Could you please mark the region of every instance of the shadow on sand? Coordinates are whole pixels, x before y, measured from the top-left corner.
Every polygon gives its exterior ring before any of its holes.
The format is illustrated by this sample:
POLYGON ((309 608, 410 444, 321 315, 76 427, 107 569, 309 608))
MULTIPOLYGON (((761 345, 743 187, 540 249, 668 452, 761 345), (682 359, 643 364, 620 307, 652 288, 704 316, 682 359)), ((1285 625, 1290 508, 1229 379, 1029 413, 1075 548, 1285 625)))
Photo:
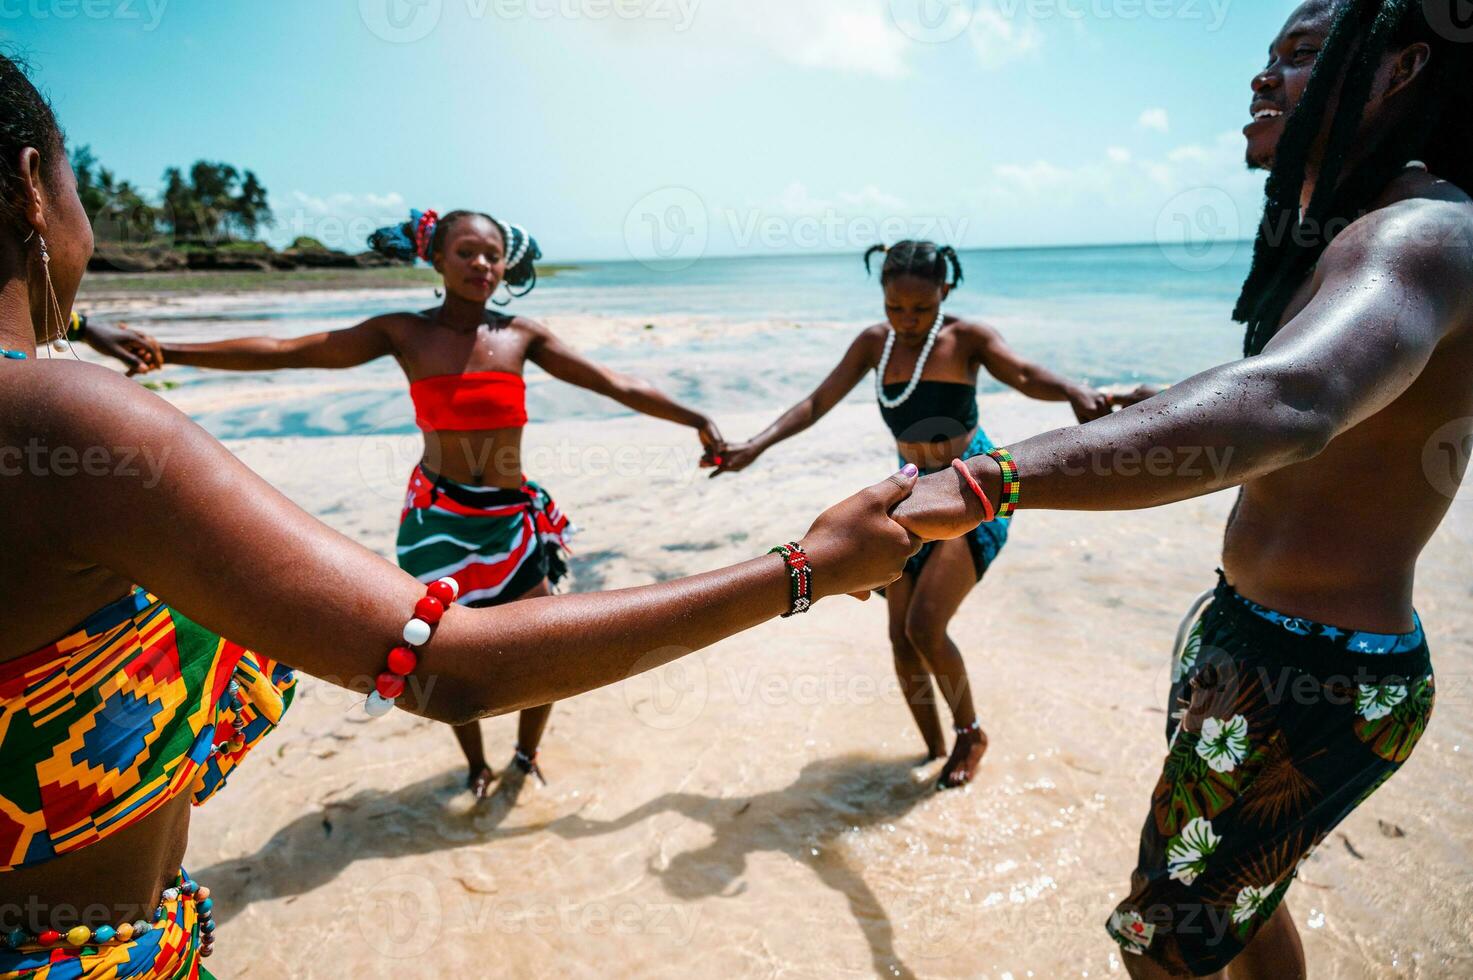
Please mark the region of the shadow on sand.
POLYGON ((190 872, 210 885, 216 899, 216 916, 223 924, 253 903, 305 893, 329 883, 356 860, 405 857, 549 833, 570 841, 622 832, 667 812, 710 826, 714 839, 704 847, 674 855, 662 869, 651 859, 649 871, 672 897, 685 901, 741 895, 748 856, 762 852, 781 853, 810 869, 825 886, 842 895, 868 944, 876 973, 890 978, 915 976, 894 952, 894 925, 858 869, 851 865, 837 839, 845 833, 894 821, 934 794, 932 781, 915 779, 911 761, 846 756, 810 762, 788 787, 747 797, 716 797, 680 792, 663 794, 614 819, 593 820, 576 813, 532 826, 502 827, 524 784, 520 772, 503 773, 491 797, 472 810, 453 814, 446 806, 464 791, 459 771, 437 775, 386 794, 368 790, 330 803, 278 830, 255 854, 190 872))

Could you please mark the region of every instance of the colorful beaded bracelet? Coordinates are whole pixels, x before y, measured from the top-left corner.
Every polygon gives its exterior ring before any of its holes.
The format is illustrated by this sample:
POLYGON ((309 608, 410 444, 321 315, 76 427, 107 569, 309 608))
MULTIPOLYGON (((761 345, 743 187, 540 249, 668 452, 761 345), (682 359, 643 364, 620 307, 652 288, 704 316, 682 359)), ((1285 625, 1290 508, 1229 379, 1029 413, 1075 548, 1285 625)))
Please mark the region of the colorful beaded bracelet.
POLYGON ((998 519, 1005 519, 1012 516, 1018 505, 1021 493, 1021 487, 1018 468, 1012 455, 1006 449, 999 448, 989 451, 987 455, 997 461, 1001 469, 1002 483, 1002 493, 996 515, 998 519))
POLYGON ((408 677, 418 666, 418 657, 413 648, 424 646, 431 638, 434 628, 440 621, 447 607, 458 597, 459 585, 454 579, 446 577, 428 585, 425 597, 419 600, 414 609, 414 617, 407 622, 402 633, 405 645, 391 649, 387 659, 387 669, 376 677, 375 690, 369 695, 364 710, 372 718, 382 717, 394 707, 397 700, 404 692, 408 677))
POLYGON ((45 948, 98 946, 113 943, 126 943, 140 938, 159 928, 166 915, 166 904, 183 897, 194 900, 201 933, 201 957, 212 956, 214 949, 216 925, 213 918, 213 902, 208 888, 201 886, 181 872, 173 885, 163 891, 151 921, 142 919, 113 926, 105 924, 94 929, 80 924, 63 933, 55 929, 47 929, 34 934, 20 927, 4 935, 0 947, 16 950, 37 946, 45 948))
POLYGON ((783 619, 809 611, 813 603, 812 569, 805 551, 798 543, 792 543, 774 548, 768 553, 781 555, 788 570, 790 582, 791 604, 789 612, 783 614, 783 619))

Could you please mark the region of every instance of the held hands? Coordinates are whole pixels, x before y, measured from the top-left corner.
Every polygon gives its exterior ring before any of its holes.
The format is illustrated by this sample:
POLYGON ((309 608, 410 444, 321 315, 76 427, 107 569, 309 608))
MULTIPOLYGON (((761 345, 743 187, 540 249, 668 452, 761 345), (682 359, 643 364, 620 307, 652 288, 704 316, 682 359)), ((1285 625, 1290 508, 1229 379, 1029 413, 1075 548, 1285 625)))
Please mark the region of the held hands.
MULTIPOLYGON (((894 520, 916 537, 925 541, 954 539, 970 533, 982 522, 983 516, 980 502, 958 473, 950 468, 919 479, 913 492, 894 512, 894 520)), ((1000 475, 992 463, 994 472, 991 477, 980 481, 992 500, 997 501, 996 489, 1000 484, 1000 475)))
POLYGON ((128 367, 127 376, 156 371, 164 366, 164 358, 161 347, 157 340, 149 334, 133 329, 122 323, 114 325, 89 320, 83 339, 98 352, 115 358, 128 367))
POLYGON ((891 517, 891 511, 910 495, 917 482, 916 467, 910 466, 886 480, 859 493, 824 512, 815 522, 801 543, 808 553, 816 571, 814 582, 821 595, 851 594, 864 600, 873 589, 885 587, 899 578, 908 559, 918 551, 921 542, 891 517))
POLYGON ((714 478, 725 473, 735 473, 744 470, 759 458, 763 450, 753 442, 747 442, 727 446, 722 454, 721 459, 715 471, 710 475, 714 478))
POLYGON ((1115 408, 1122 409, 1130 407, 1155 396, 1165 390, 1165 386, 1142 384, 1131 392, 1126 394, 1110 395, 1110 403, 1115 408))
POLYGON ((1068 399, 1079 423, 1083 424, 1110 415, 1112 410, 1110 396, 1096 389, 1082 386, 1070 389, 1068 399))
POLYGON ((706 417, 698 427, 698 435, 703 448, 703 454, 699 464, 701 468, 709 468, 719 466, 727 451, 726 443, 714 421, 706 417))

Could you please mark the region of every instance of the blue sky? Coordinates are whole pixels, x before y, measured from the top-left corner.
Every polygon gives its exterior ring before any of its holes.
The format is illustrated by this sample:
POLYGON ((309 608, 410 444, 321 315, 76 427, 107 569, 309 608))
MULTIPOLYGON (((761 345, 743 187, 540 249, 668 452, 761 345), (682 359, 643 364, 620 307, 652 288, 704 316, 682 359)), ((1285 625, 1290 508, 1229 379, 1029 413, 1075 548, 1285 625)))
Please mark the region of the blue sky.
POLYGON ((1241 165, 1250 80, 1292 4, 1276 0, 76 0, 0 0, 0 33, 31 60, 73 143, 86 143, 119 175, 154 188, 164 167, 204 157, 252 168, 270 190, 279 221, 273 241, 309 233, 340 247, 358 248, 367 230, 412 206, 483 208, 529 226, 552 260, 859 248, 873 239, 920 234, 970 247, 1150 241, 1192 228, 1209 237, 1252 231, 1263 182, 1241 165))

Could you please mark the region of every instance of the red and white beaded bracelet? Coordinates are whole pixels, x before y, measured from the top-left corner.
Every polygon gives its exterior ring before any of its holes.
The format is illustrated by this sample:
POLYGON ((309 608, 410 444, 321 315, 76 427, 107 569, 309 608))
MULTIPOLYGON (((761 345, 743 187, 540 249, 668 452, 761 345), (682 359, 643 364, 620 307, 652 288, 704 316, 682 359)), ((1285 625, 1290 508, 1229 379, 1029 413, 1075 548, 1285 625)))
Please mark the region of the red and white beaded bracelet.
POLYGON ((459 587, 455 579, 446 577, 428 585, 425 597, 419 600, 414 609, 414 616, 406 624, 402 633, 405 644, 391 650, 387 659, 387 669, 378 675, 374 690, 369 696, 365 706, 366 713, 373 718, 381 717, 391 710, 405 689, 408 677, 418 666, 418 656, 413 649, 427 644, 446 609, 458 597, 459 587))

